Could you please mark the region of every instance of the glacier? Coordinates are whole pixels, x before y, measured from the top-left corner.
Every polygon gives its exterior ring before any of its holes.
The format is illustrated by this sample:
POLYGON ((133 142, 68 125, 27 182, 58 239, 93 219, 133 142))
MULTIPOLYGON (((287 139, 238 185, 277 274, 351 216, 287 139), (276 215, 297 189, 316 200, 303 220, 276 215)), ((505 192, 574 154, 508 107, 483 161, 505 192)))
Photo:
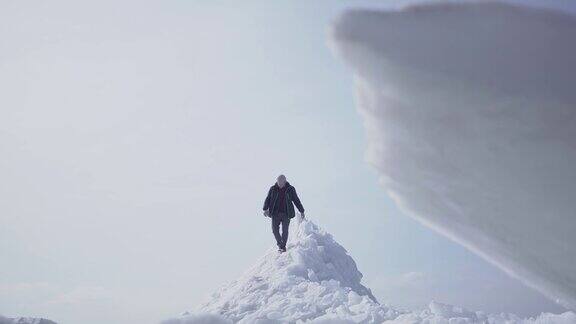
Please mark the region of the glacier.
POLYGON ((275 248, 270 248, 254 266, 246 271, 240 278, 225 285, 194 311, 184 313, 178 317, 164 321, 162 324, 196 324, 255 323, 269 324, 280 323, 474 323, 512 324, 551 323, 561 324, 576 323, 576 314, 572 312, 557 314, 544 313, 535 318, 522 319, 512 314, 498 314, 494 315, 471 311, 458 307, 437 302, 431 302, 427 308, 418 312, 409 312, 397 310, 390 306, 378 302, 369 289, 362 284, 362 275, 353 259, 341 245, 337 243, 331 234, 325 231, 309 220, 298 219, 291 229, 291 236, 287 252, 279 254, 275 248))
POLYGON ((570 14, 516 5, 488 1, 468 3, 433 3, 411 6, 394 11, 348 10, 335 20, 331 29, 331 45, 338 56, 353 69, 358 110, 363 115, 368 141, 367 160, 378 170, 383 186, 404 212, 466 247, 569 309, 576 310, 576 141, 576 18, 570 14))

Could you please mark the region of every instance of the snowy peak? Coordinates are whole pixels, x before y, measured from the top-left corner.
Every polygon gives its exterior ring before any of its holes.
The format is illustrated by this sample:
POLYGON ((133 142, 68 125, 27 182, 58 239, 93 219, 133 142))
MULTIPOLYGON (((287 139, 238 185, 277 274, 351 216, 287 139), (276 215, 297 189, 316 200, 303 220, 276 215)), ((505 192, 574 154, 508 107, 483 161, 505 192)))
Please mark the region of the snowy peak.
POLYGON ((504 323, 508 324, 521 323, 576 323, 576 314, 570 311, 559 315, 543 314, 534 319, 523 319, 511 314, 490 315, 480 312, 474 312, 455 306, 433 302, 421 312, 404 312, 379 304, 369 289, 361 283, 362 276, 353 259, 341 245, 336 242, 332 236, 309 220, 298 220, 292 227, 286 253, 279 253, 271 247, 257 263, 238 279, 226 285, 214 294, 195 312, 187 312, 178 318, 167 320, 162 324, 174 324, 275 323, 454 323, 504 323))
POLYGON ((281 322, 294 322, 315 319, 350 318, 356 321, 380 322, 393 316, 388 309, 378 304, 370 290, 361 284, 362 275, 358 270, 354 261, 343 247, 336 242, 330 234, 320 229, 312 221, 304 220, 294 226, 287 252, 279 254, 272 248, 248 271, 239 279, 231 283, 212 296, 210 300, 199 309, 203 312, 217 313, 232 321, 249 323, 261 320, 273 320, 281 322))

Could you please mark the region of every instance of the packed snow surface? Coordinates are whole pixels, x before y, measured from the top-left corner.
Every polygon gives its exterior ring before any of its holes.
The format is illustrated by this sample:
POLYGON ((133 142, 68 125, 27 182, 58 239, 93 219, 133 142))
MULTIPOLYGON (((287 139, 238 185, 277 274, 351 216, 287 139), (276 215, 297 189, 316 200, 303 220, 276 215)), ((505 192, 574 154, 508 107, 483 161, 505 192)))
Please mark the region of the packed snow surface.
POLYGON ((383 185, 404 211, 491 261, 509 273, 573 310, 576 304, 576 18, 563 13, 491 2, 427 4, 389 12, 354 10, 346 12, 334 22, 331 36, 334 50, 354 69, 359 110, 364 117, 369 141, 368 159, 379 171, 383 185))
POLYGON ((479 312, 473 312, 458 307, 432 302, 427 309, 420 312, 402 312, 378 303, 369 289, 361 284, 362 276, 352 258, 342 246, 338 244, 330 234, 322 230, 311 221, 304 220, 292 226, 291 238, 288 247, 288 252, 280 254, 272 248, 250 269, 237 280, 233 281, 211 296, 208 301, 195 312, 184 313, 181 317, 166 321, 162 324, 237 323, 382 323, 527 323, 576 323, 576 314, 569 312, 560 315, 544 314, 534 319, 521 319, 512 314, 489 315, 479 312))

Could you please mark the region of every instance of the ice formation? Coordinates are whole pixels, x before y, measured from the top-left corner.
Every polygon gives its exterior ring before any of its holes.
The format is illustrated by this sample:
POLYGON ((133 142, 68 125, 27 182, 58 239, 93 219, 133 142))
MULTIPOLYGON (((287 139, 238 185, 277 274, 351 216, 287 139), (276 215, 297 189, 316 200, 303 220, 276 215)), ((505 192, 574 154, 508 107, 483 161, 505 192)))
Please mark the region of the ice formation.
POLYGON ((379 171, 383 185, 404 211, 491 261, 509 273, 569 308, 576 310, 576 142, 576 18, 564 13, 492 2, 420 5, 397 11, 352 10, 344 13, 333 25, 331 36, 334 49, 352 68, 355 75, 359 110, 364 117, 369 141, 368 159, 379 171))
POLYGON ((534 319, 522 319, 512 314, 489 315, 435 302, 431 303, 428 308, 420 312, 403 312, 378 303, 368 288, 362 285, 361 280, 362 276, 352 258, 342 246, 336 242, 330 234, 322 230, 311 221, 305 220, 292 226, 294 231, 286 253, 280 254, 272 248, 250 269, 238 279, 226 285, 212 296, 194 312, 188 312, 177 318, 167 320, 162 324, 170 324, 277 323, 495 323, 509 324, 548 323, 564 324, 576 323, 576 314, 571 312, 558 315, 550 314, 543 314, 534 319))

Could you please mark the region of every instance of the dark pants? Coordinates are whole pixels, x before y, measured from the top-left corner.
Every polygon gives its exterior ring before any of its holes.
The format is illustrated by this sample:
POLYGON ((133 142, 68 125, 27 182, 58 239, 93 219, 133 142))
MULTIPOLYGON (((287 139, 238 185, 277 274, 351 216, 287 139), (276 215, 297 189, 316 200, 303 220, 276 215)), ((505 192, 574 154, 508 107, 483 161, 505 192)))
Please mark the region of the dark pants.
POLYGON ((278 246, 280 248, 285 249, 288 238, 289 227, 290 219, 288 215, 284 213, 279 213, 272 216, 272 230, 278 246), (282 234, 280 234, 279 230, 280 224, 282 227, 282 234))

